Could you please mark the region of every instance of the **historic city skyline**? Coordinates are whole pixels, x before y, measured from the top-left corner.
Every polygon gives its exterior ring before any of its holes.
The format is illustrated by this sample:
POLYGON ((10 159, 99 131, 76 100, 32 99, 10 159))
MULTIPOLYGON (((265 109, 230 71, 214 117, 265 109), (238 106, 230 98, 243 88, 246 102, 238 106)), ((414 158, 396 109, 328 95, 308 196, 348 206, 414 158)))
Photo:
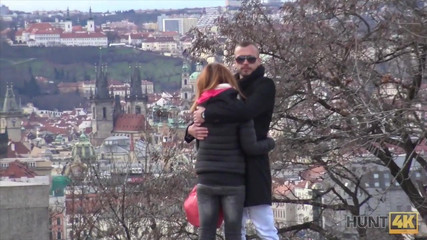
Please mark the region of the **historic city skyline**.
POLYGON ((18 10, 28 12, 39 10, 41 11, 64 10, 68 8, 71 10, 88 11, 89 8, 96 12, 117 11, 122 11, 134 9, 134 10, 141 9, 174 9, 198 7, 206 7, 225 6, 225 0, 207 0, 203 1, 197 0, 155 0, 157 1, 147 0, 142 1, 138 0, 126 0, 122 1, 108 0, 97 0, 85 1, 81 0, 65 1, 41 0, 3 0, 1 4, 6 6, 11 10, 18 10))

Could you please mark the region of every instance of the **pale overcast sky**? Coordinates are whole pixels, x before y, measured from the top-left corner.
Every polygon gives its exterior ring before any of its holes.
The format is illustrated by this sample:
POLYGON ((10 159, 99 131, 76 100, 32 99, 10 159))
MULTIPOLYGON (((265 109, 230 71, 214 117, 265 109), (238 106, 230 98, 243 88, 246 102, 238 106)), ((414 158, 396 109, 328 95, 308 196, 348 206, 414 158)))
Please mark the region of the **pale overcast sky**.
POLYGON ((0 0, 0 4, 7 6, 11 10, 17 10, 29 12, 37 10, 65 10, 68 8, 72 10, 88 11, 90 6, 93 12, 100 12, 121 10, 140 9, 174 9, 196 7, 206 7, 225 6, 225 0, 0 0))

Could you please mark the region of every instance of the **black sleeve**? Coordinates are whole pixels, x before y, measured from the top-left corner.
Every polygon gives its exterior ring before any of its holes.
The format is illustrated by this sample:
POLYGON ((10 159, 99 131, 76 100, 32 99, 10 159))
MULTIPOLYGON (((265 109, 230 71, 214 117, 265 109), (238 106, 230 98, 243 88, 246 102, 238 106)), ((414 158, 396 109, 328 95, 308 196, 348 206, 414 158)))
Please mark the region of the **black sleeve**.
POLYGON ((275 147, 275 143, 273 139, 271 138, 265 138, 267 139, 257 141, 253 120, 244 123, 240 125, 240 143, 242 148, 247 155, 259 155, 267 153, 275 147))
POLYGON ((193 141, 195 138, 191 135, 188 133, 188 129, 193 123, 193 122, 189 124, 186 129, 184 138, 185 142, 189 143, 193 141))
POLYGON ((271 111, 274 107, 275 93, 275 86, 273 80, 266 78, 262 78, 264 79, 259 80, 257 84, 256 89, 251 95, 247 97, 244 103, 238 100, 230 102, 226 102, 215 104, 206 108, 205 113, 205 121, 207 122, 214 123, 218 122, 222 123, 229 122, 244 122, 254 118, 259 115, 265 112, 271 111))

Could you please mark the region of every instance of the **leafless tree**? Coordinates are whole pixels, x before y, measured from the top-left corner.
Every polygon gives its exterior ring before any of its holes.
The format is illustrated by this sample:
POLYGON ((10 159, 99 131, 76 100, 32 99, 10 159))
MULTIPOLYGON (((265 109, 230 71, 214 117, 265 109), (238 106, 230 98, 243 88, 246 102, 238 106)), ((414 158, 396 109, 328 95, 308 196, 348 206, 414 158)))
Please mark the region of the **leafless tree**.
MULTIPOLYGON (((276 81, 277 97, 272 127, 278 141, 273 163, 276 167, 294 165, 302 159, 308 159, 311 165, 323 166, 332 185, 327 187, 326 192, 333 195, 334 203, 321 207, 347 211, 358 216, 360 207, 369 200, 369 195, 360 184, 363 173, 356 173, 348 166, 353 163, 364 164, 373 163, 386 167, 408 197, 424 221, 427 222, 427 206, 424 187, 409 177, 417 164, 425 174, 427 168, 425 156, 419 151, 426 139, 426 119, 425 108, 426 100, 427 16, 426 4, 422 1, 412 0, 371 1, 365 0, 321 0, 317 1, 301 0, 287 2, 279 9, 265 7, 257 0, 244 1, 241 9, 234 14, 228 13, 218 19, 220 37, 207 31, 194 30, 195 40, 192 52, 194 58, 213 53, 224 57, 224 61, 230 63, 235 44, 243 40, 253 42, 258 45, 270 77, 276 81), (404 163, 397 162, 395 157, 404 153, 404 163), (358 197, 359 192, 365 192, 365 198, 358 197)), ((303 227, 322 232, 323 230, 306 223, 303 227)), ((360 238, 366 238, 366 229, 358 229, 360 238)), ((333 238, 326 231, 325 236, 333 238)))
POLYGON ((113 171, 109 177, 104 175, 96 162, 87 162, 87 170, 76 177, 71 177, 72 183, 68 186, 67 203, 67 214, 71 220, 71 238, 76 240, 89 238, 126 240, 141 239, 155 239, 159 240, 168 239, 197 239, 197 230, 187 222, 182 208, 184 200, 194 185, 195 179, 192 163, 193 156, 189 156, 189 161, 182 161, 177 157, 187 150, 179 141, 173 146, 169 145, 167 150, 153 148, 150 153, 150 164, 157 164, 162 167, 149 168, 161 170, 153 173, 149 171, 140 174, 134 175, 129 171, 113 171), (173 167, 173 171, 169 170, 172 165, 177 167, 173 167), (179 161, 182 164, 171 164, 179 161))

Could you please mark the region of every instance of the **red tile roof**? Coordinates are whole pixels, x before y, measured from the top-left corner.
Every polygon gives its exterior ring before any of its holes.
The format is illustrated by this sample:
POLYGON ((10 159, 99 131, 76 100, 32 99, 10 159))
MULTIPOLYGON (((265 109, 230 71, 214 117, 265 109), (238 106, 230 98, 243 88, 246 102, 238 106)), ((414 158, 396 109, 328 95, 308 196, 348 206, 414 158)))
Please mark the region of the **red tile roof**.
POLYGON ((132 40, 133 39, 142 39, 145 37, 141 34, 130 34, 132 40))
POLYGON ((7 151, 7 157, 10 158, 19 157, 22 155, 28 154, 30 153, 30 149, 29 149, 21 142, 17 142, 9 141, 7 151))
POLYGON ((49 23, 44 22, 42 23, 34 23, 30 24, 28 28, 25 30, 28 32, 30 32, 34 30, 46 30, 54 27, 49 23))
POLYGON ((61 34, 61 38, 104 38, 107 36, 103 33, 99 32, 80 32, 76 33, 63 33, 61 34))
POLYGON ((52 34, 56 34, 58 35, 62 33, 63 31, 60 29, 53 28, 51 29, 45 29, 37 30, 33 33, 36 35, 41 35, 52 34))
POLYGON ((29 169, 27 165, 17 160, 13 161, 15 162, 10 162, 8 167, 5 169, 0 169, 0 177, 18 178, 25 177, 29 178, 33 178, 38 175, 33 171, 29 169))
POLYGON ((168 32, 160 32, 159 31, 158 36, 168 36, 170 37, 179 35, 179 33, 175 31, 170 31, 168 32))
POLYGON ((119 116, 114 127, 114 132, 133 131, 141 132, 142 131, 149 127, 144 115, 130 114, 121 114, 123 115, 119 116))
POLYGON ((147 38, 143 41, 148 43, 161 42, 175 42, 175 40, 171 37, 160 37, 156 38, 147 38))
POLYGON ((73 32, 78 31, 83 31, 83 27, 79 25, 75 25, 77 26, 72 26, 72 30, 73 32))
POLYGON ((54 126, 47 125, 45 126, 41 128, 40 127, 40 131, 45 131, 50 132, 54 134, 61 134, 66 135, 70 132, 69 129, 70 128, 72 127, 62 128, 61 128, 54 126))
POLYGON ((293 184, 275 184, 273 186, 273 194, 276 195, 286 196, 287 195, 295 188, 295 185, 293 184))
POLYGON ((24 29, 20 29, 16 31, 15 36, 22 36, 22 35, 24 31, 24 29))
POLYGON ((88 127, 86 128, 85 128, 84 132, 85 134, 89 134, 92 133, 92 127, 88 127))
POLYGON ((110 79, 112 80, 108 80, 108 83, 110 87, 113 85, 124 86, 122 85, 126 84, 118 80, 110 79))
POLYGON ((323 176, 326 172, 325 168, 322 166, 317 166, 319 167, 314 167, 301 172, 300 175, 302 179, 307 180, 311 182, 316 182, 321 181, 323 176))

